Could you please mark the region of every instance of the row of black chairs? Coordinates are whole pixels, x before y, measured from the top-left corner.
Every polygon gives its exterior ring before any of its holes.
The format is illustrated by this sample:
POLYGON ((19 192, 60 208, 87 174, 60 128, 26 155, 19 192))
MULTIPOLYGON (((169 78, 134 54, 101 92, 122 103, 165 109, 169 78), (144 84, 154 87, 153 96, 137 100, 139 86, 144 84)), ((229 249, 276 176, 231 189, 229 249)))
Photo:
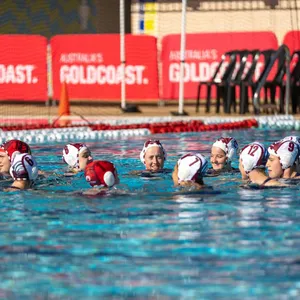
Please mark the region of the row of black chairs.
MULTIPOLYGON (((210 112, 211 106, 211 96, 212 88, 215 87, 216 91, 216 113, 219 113, 222 103, 224 113, 231 113, 231 109, 237 113, 237 101, 236 92, 238 87, 240 92, 239 103, 239 113, 242 114, 249 112, 249 106, 253 100, 254 94, 259 84, 267 70, 274 67, 274 71, 272 79, 265 81, 263 86, 264 94, 264 104, 262 107, 264 113, 272 112, 273 113, 284 113, 284 105, 286 85, 285 77, 286 73, 286 56, 284 52, 280 53, 275 61, 271 58, 276 54, 276 50, 270 49, 264 51, 254 50, 235 50, 224 53, 210 81, 200 82, 198 86, 196 108, 197 113, 199 110, 201 89, 205 85, 207 89, 206 98, 206 113, 210 112), (256 78, 255 74, 258 64, 262 59, 264 68, 260 71, 260 75, 256 78), (280 91, 279 103, 276 103, 276 91, 278 87, 280 91)), ((300 51, 295 51, 290 58, 291 63, 290 68, 291 73, 290 82, 292 112, 296 114, 299 107, 300 109, 300 51)), ((257 108, 253 107, 253 112, 257 114, 261 112, 257 108)))

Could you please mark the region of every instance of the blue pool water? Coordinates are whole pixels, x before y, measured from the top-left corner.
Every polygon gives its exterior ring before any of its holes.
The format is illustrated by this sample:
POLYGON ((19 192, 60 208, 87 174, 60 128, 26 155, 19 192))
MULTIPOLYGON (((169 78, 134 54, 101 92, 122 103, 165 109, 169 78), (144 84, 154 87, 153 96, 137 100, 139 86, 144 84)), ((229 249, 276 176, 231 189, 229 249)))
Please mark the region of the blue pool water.
MULTIPOLYGON (((42 170, 49 172, 48 179, 41 179, 36 190, 17 193, 0 193, 1 229, 0 251, 1 267, 0 299, 300 299, 300 184, 287 189, 248 190, 240 187, 241 182, 238 174, 204 179, 205 183, 214 187, 213 191, 181 194, 173 188, 170 174, 158 179, 144 179, 127 174, 132 170, 143 169, 138 159, 145 137, 134 138, 87 143, 96 158, 112 160, 118 169, 121 181, 120 187, 110 195, 95 197, 81 196, 80 191, 89 188, 83 177, 61 178, 65 166, 61 160, 62 145, 33 146, 33 152, 42 170)), ((163 143, 168 153, 166 167, 172 169, 180 154, 189 151, 208 154, 213 141, 223 134, 235 136, 241 146, 255 140, 264 141, 268 144, 294 132, 248 130, 229 132, 214 132, 156 135, 163 143)))

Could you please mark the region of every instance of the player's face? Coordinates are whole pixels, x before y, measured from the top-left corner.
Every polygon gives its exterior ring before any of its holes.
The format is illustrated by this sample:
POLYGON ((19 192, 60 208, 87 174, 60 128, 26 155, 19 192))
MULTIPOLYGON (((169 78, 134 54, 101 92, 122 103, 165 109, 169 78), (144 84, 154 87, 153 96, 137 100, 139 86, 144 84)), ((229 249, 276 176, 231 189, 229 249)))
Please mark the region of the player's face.
POLYGON ((7 154, 3 152, 0 152, 0 173, 9 173, 10 166, 11 166, 9 158, 7 154))
POLYGON ((164 165, 164 158, 163 151, 160 146, 156 146, 148 149, 145 154, 145 165, 146 169, 150 171, 154 171, 154 172, 162 169, 164 165))
POLYGON ((89 150, 86 150, 82 151, 79 155, 79 168, 80 170, 84 170, 85 169, 87 164, 92 161, 92 159, 91 152, 89 150))
POLYGON ((227 160, 227 159, 226 155, 224 151, 218 147, 213 146, 211 152, 210 160, 212 165, 212 168, 215 170, 221 170, 225 167, 227 160))
POLYGON ((268 169, 268 171, 269 177, 274 178, 280 178, 283 174, 283 170, 280 161, 279 157, 276 156, 271 154, 269 157, 269 158, 266 165, 268 169))

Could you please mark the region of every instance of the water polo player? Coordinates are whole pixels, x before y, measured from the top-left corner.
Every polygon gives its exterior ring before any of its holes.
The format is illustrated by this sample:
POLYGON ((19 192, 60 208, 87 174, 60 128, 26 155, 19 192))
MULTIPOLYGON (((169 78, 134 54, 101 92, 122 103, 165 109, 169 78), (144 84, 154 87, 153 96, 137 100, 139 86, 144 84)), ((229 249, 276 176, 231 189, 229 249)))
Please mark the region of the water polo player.
POLYGON ((96 194, 103 190, 106 190, 110 188, 119 183, 119 179, 116 168, 115 168, 114 164, 108 161, 104 161, 98 160, 99 161, 94 161, 88 164, 86 167, 84 172, 86 180, 93 188, 92 190, 85 193, 86 194, 96 194))
POLYGON ((268 158, 268 152, 264 145, 258 142, 254 142, 249 144, 243 148, 240 154, 239 164, 239 168, 243 179, 247 179, 252 183, 256 184, 260 186, 285 186, 276 180, 271 178, 267 176, 265 172, 265 168, 268 158))
POLYGON ((231 165, 231 163, 233 160, 238 158, 238 144, 236 140, 234 138, 230 137, 222 137, 217 140, 216 140, 212 146, 210 160, 213 170, 214 173, 218 173, 232 171, 234 170, 231 165))
POLYGON ((297 173, 296 166, 296 162, 298 161, 299 153, 299 147, 296 143, 291 140, 284 140, 273 143, 268 149, 270 155, 266 165, 268 169, 269 177, 272 178, 282 178, 286 179, 293 178, 300 178, 300 174, 297 173))
POLYGON ((146 170, 153 172, 158 172, 164 169, 164 163, 167 159, 167 155, 165 150, 159 140, 147 140, 144 144, 143 148, 140 154, 140 158, 141 162, 145 165, 146 170))
POLYGON ((26 143, 19 140, 11 140, 6 142, 0 146, 0 172, 4 174, 10 174, 14 181, 10 187, 5 190, 10 191, 26 189, 31 187, 33 183, 38 177, 38 169, 37 164, 35 160, 32 156, 30 147, 26 143))
POLYGON ((208 163, 206 159, 201 154, 197 153, 195 154, 189 153, 182 156, 177 162, 175 166, 174 170, 172 174, 173 181, 175 186, 183 186, 194 187, 199 189, 204 186, 203 177, 206 172, 208 168, 208 163))
POLYGON ((73 173, 77 173, 81 171, 84 171, 88 163, 92 162, 93 159, 91 153, 90 149, 84 144, 82 143, 72 143, 65 145, 63 149, 63 160, 69 167, 70 176, 73 173))

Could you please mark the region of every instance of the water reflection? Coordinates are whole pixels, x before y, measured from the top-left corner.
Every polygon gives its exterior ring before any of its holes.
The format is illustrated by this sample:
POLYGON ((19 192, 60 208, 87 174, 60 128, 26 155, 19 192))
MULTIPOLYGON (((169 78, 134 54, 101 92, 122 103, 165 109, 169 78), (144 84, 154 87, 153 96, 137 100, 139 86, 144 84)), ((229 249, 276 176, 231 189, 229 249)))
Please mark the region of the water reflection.
MULTIPOLYGON (((125 177, 132 170, 136 170, 140 163, 138 155, 145 137, 131 137, 130 140, 105 140, 91 144, 97 159, 110 159, 116 162, 122 183, 118 188, 123 194, 110 194, 105 197, 87 198, 74 193, 87 187, 83 177, 59 181, 56 185, 46 185, 40 190, 17 194, 12 199, 10 195, 1 193, 2 266, 1 295, 7 298, 44 298, 82 299, 88 295, 93 299, 117 298, 148 299, 259 299, 288 298, 297 291, 299 278, 299 254, 300 198, 298 185, 285 190, 277 189, 252 190, 240 188, 241 181, 238 173, 222 177, 207 178, 207 184, 212 186, 214 190, 195 193, 181 193, 174 189, 170 175, 155 181, 136 177, 125 177)), ((241 146, 254 140, 269 141, 281 138, 281 132, 250 131, 241 131, 157 135, 150 137, 162 140, 169 155, 166 167, 173 168, 179 153, 184 151, 209 152, 212 141, 222 135, 233 135, 241 146)), ((47 148, 34 148, 40 167, 49 171, 60 170, 63 166, 60 160, 62 145, 52 145, 47 148)))

